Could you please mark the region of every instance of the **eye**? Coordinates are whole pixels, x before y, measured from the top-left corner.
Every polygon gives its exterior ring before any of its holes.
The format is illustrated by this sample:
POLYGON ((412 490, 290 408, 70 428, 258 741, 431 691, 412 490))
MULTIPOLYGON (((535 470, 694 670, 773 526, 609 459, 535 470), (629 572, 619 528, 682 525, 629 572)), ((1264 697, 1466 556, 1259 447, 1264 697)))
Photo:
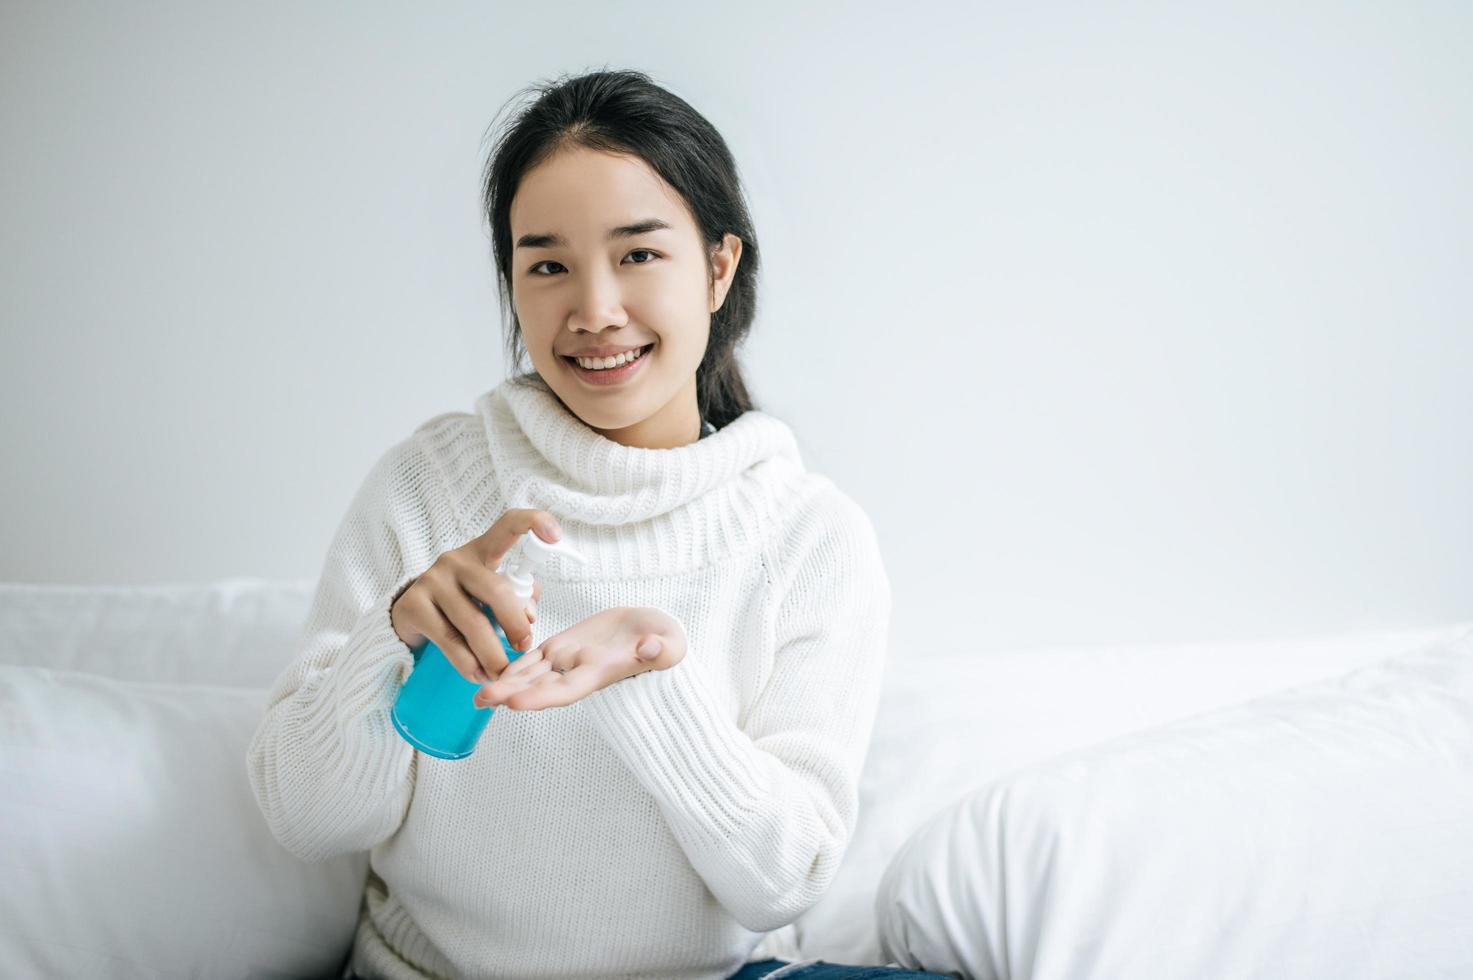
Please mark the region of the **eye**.
MULTIPOLYGON (((561 264, 551 260, 544 260, 528 268, 528 273, 537 276, 553 275, 555 273, 539 273, 537 270, 544 265, 550 265, 562 268, 561 264)), ((627 254, 631 256, 639 254, 643 254, 653 257, 649 260, 636 262, 632 264, 650 264, 653 259, 660 257, 659 253, 653 251, 648 249, 636 249, 627 254)))

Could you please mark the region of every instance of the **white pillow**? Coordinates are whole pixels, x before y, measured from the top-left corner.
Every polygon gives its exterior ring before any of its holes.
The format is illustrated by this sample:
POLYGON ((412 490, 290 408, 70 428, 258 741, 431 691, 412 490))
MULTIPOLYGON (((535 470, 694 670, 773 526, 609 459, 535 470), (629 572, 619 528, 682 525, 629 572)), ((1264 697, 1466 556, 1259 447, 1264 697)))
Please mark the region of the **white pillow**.
POLYGON ((268 688, 295 655, 315 588, 314 582, 235 578, 204 584, 130 586, 0 583, 0 663, 80 671, 128 680, 214 684, 248 688, 268 688))
POLYGON ((347 855, 309 866, 275 842, 253 798, 245 765, 248 742, 264 710, 266 691, 214 686, 127 682, 82 673, 27 666, 0 666, 0 869, 0 977, 334 977, 351 944, 367 871, 367 854, 347 855))
POLYGON ((1297 980, 1473 976, 1473 631, 1343 675, 1076 751, 1012 773, 931 818, 900 850, 881 880, 875 906, 884 956, 904 965, 980 979, 1035 980, 1142 977, 1164 980, 1241 977, 1293 977, 1297 980))
POLYGON ((1461 635, 1473 626, 1465 623, 1408 630, 1234 642, 1090 645, 993 652, 940 653, 898 647, 889 659, 875 730, 859 788, 860 811, 854 836, 829 891, 795 923, 801 958, 860 964, 884 964, 874 912, 878 883, 894 854, 925 821, 967 794, 1013 770, 1065 752, 1300 684, 1333 677, 1436 640, 1461 635))

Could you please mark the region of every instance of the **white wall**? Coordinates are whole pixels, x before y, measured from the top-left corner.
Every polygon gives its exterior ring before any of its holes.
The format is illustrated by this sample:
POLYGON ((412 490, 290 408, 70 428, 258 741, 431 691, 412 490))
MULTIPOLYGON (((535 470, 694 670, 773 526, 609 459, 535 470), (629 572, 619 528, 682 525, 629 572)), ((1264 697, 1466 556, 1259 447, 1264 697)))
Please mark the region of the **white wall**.
POLYGON ((896 647, 1243 638, 1436 623, 1473 618, 1473 11, 1466 4, 1243 4, 1149 12, 1141 5, 803 4, 105 4, 5 2, 0 19, 0 329, 0 448, 5 461, 0 578, 44 583, 169 583, 239 576, 315 578, 334 527, 372 460, 424 418, 469 405, 504 376, 489 241, 477 207, 484 132, 506 100, 530 81, 597 67, 639 67, 693 103, 724 133, 744 170, 766 266, 760 317, 745 359, 758 401, 797 429, 811 467, 831 475, 872 513, 896 584, 896 647))

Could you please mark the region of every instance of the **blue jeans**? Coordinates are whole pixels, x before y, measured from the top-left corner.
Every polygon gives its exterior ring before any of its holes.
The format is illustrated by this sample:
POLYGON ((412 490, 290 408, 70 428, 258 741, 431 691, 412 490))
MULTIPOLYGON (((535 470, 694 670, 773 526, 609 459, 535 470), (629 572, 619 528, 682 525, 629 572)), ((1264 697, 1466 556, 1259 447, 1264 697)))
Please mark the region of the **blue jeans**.
MULTIPOLYGON (((830 963, 821 960, 784 974, 779 980, 872 980, 914 980, 918 978, 933 978, 937 980, 955 980, 951 975, 909 970, 901 967, 843 965, 830 963)), ((728 980, 759 980, 768 974, 788 965, 787 961, 776 959, 748 963, 728 980)), ((350 980, 356 980, 356 975, 349 975, 350 980)))
MULTIPOLYGON (((901 980, 905 978, 934 978, 938 980, 954 980, 950 975, 911 970, 900 967, 843 965, 820 960, 784 974, 778 980, 874 980, 901 980)), ((784 960, 771 959, 763 961, 749 963, 727 980, 758 980, 788 964, 784 960)))
MULTIPOLYGON (((907 970, 903 967, 848 967, 837 962, 826 962, 820 959, 781 976, 778 980, 832 980, 914 980, 918 977, 932 977, 936 980, 953 980, 952 974, 942 973, 924 973, 920 970, 907 970)), ((730 976, 727 980, 761 980, 770 973, 788 965, 787 959, 765 959, 759 962, 751 962, 730 976)), ((349 980, 356 980, 356 974, 348 974, 349 980)))

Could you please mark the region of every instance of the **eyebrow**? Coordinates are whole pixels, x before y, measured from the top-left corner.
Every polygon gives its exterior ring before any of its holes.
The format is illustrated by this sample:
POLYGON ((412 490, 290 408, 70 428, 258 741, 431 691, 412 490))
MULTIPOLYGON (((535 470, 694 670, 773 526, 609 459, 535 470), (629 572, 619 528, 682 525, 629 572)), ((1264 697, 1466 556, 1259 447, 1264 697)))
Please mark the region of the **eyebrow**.
MULTIPOLYGON (((632 224, 615 227, 609 231, 606 237, 610 241, 621 238, 633 237, 657 230, 669 230, 672 226, 665 221, 655 218, 647 218, 632 224)), ((567 241, 563 236, 554 233, 525 234, 516 241, 516 248, 546 248, 567 246, 567 241)))

